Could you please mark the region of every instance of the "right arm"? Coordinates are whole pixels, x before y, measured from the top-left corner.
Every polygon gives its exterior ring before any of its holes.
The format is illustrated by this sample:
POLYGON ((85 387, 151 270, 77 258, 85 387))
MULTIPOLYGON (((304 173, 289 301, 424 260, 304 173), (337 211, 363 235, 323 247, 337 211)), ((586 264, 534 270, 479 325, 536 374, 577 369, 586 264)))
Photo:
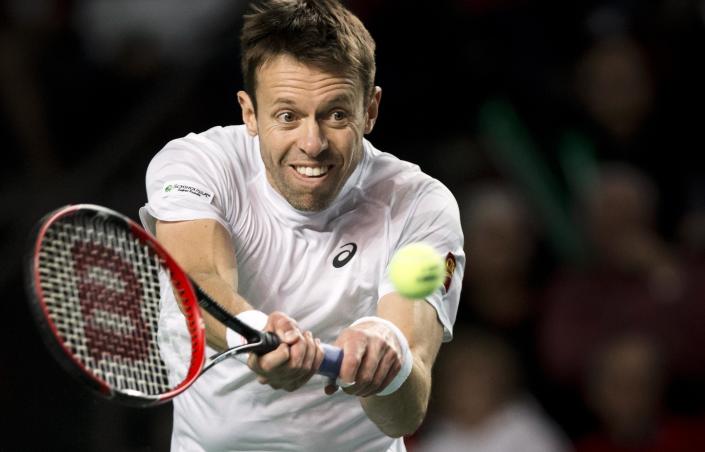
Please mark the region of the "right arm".
MULTIPOLYGON (((238 279, 237 264, 232 242, 228 233, 219 222, 210 219, 170 222, 157 221, 156 238, 194 281, 208 294, 233 315, 254 309, 238 292, 238 279)), ((265 330, 273 332, 281 338, 282 344, 275 350, 260 357, 252 356, 249 361, 249 365, 259 376, 260 382, 291 391, 301 386, 314 374, 322 360, 323 354, 310 332, 301 332, 293 319, 280 312, 270 314, 265 330)), ((226 327, 206 312, 203 312, 208 344, 220 351, 227 349, 226 334, 226 327)))
MULTIPOLYGON (((237 293, 238 287, 237 265, 230 238, 224 227, 214 220, 195 220, 176 222, 157 222, 156 235, 159 241, 193 280, 207 293, 229 312, 234 315, 254 308, 242 297, 237 293)), ((206 312, 203 311, 209 345, 220 351, 227 349, 225 335, 226 327, 206 312)))

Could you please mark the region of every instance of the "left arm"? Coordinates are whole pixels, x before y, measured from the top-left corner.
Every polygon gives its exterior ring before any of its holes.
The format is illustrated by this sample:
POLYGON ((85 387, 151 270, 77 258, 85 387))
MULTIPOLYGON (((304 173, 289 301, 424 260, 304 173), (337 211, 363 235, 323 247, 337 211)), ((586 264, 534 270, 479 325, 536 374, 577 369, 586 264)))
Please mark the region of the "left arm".
MULTIPOLYGON (((414 192, 402 202, 409 203, 398 208, 408 216, 396 240, 397 247, 416 242, 426 242, 435 248, 442 256, 446 256, 446 291, 442 293, 440 288, 428 297, 438 306, 438 311, 429 301, 406 299, 395 291, 386 273, 381 280, 379 290, 381 297, 378 302, 376 316, 385 320, 362 320, 343 330, 335 343, 345 351, 340 373, 340 381, 352 383, 342 389, 348 394, 358 396, 365 413, 387 436, 396 437, 411 434, 419 427, 426 413, 431 391, 431 370, 444 337, 444 325, 451 329, 457 310, 465 261, 463 250, 463 237, 457 203, 450 192, 440 184, 425 185, 419 193, 414 192), (412 356, 405 355, 403 341, 407 342, 412 356), (407 361, 412 363, 410 370, 407 361), (377 395, 382 392, 390 395, 377 395)), ((331 393, 335 386, 328 386, 326 392, 331 393)), ((389 255, 393 255, 395 249, 389 249, 389 255)))
POLYGON ((432 305, 422 300, 407 300, 395 292, 383 296, 377 307, 377 316, 394 323, 406 337, 413 357, 413 365, 410 375, 398 390, 387 396, 373 395, 386 387, 398 372, 403 358, 400 346, 393 332, 385 325, 373 321, 361 323, 343 331, 336 343, 344 349, 345 356, 341 370, 341 381, 356 382, 343 390, 347 393, 359 396, 363 408, 369 418, 388 436, 399 437, 413 433, 420 425, 425 416, 431 392, 431 371, 442 341, 443 328, 432 305))
POLYGON ((401 387, 395 392, 387 396, 373 396, 360 399, 364 410, 370 419, 387 435, 395 437, 411 434, 419 427, 426 414, 431 390, 431 371, 442 341, 443 328, 437 317, 435 309, 428 303, 422 300, 407 300, 394 292, 381 298, 378 308, 378 316, 393 322, 407 338, 414 360, 411 374, 401 387))

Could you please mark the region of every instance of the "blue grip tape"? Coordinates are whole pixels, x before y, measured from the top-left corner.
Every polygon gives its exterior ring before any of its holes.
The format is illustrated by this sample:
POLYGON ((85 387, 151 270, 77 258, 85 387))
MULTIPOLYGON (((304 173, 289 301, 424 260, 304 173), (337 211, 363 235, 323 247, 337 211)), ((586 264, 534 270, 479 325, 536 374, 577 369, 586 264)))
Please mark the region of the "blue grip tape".
POLYGON ((324 351, 324 358, 317 373, 321 375, 325 376, 334 380, 338 379, 343 358, 343 350, 335 346, 325 344, 321 344, 324 351))

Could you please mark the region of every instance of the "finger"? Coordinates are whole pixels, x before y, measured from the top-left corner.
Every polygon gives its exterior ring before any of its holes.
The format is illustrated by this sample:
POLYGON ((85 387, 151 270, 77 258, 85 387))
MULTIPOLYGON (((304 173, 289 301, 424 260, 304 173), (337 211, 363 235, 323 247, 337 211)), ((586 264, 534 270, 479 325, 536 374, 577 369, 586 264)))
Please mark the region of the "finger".
POLYGON ((302 365, 303 376, 302 377, 303 380, 301 384, 306 383, 315 373, 318 368, 315 364, 318 355, 322 355, 322 351, 319 344, 310 331, 306 331, 304 335, 307 345, 306 356, 302 365))
MULTIPOLYGON (((348 340, 343 345, 343 360, 341 364, 340 376, 340 380, 345 383, 354 383, 357 374, 366 350, 365 342, 362 340, 348 340)), ((351 394, 353 385, 348 388, 344 388, 345 392, 351 394)))
POLYGON ((392 361, 392 363, 387 371, 387 375, 383 379, 375 393, 377 393, 385 389, 391 382, 396 376, 401 369, 401 362, 397 359, 392 361))
POLYGON ((374 392, 374 378, 381 361, 389 351, 391 349, 386 342, 379 340, 372 340, 369 344, 355 378, 356 384, 352 390, 355 395, 360 396, 365 396, 374 392))
POLYGON ((379 363, 372 381, 364 394, 361 394, 362 397, 367 397, 376 394, 385 388, 390 383, 401 367, 397 354, 390 350, 379 362, 379 363))
POLYGON ((292 372, 289 377, 290 379, 285 386, 285 389, 292 391, 299 388, 304 384, 312 377, 316 370, 313 366, 316 355, 320 351, 310 331, 304 332, 304 340, 297 343, 291 347, 292 356, 289 363, 292 372), (305 347, 305 352, 300 364, 294 363, 294 353, 301 347, 305 347))
POLYGON ((269 385, 271 388, 276 389, 280 389, 281 387, 282 386, 275 381, 268 378, 264 376, 258 376, 257 379, 258 383, 262 385, 269 385))
POLYGON ((274 350, 261 356, 251 353, 248 361, 248 365, 254 358, 254 362, 257 367, 250 366, 255 372, 258 367, 260 371, 256 373, 267 374, 288 362, 290 354, 289 353, 289 345, 282 343, 274 350))
POLYGON ((374 377, 378 367, 381 356, 379 348, 369 346, 358 369, 355 379, 356 384, 350 388, 350 392, 346 391, 346 392, 360 396, 365 396, 369 394, 372 394, 375 388, 373 384, 374 377))
POLYGON ((301 370, 306 358, 308 345, 306 339, 302 336, 302 340, 298 340, 289 345, 289 359, 287 365, 289 372, 290 378, 297 378, 301 376, 301 370))
POLYGON ((303 336, 295 321, 282 313, 274 313, 270 316, 272 319, 272 324, 273 332, 279 337, 282 342, 292 345, 298 341, 303 339, 303 336))

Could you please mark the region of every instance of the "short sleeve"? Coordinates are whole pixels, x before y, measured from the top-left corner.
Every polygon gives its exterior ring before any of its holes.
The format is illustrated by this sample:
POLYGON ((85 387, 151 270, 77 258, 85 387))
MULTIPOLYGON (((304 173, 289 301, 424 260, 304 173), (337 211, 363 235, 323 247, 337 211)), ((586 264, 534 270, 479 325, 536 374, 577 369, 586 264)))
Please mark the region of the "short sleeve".
POLYGON ((213 219, 222 224, 233 235, 232 213, 237 211, 239 201, 237 191, 234 186, 236 166, 234 159, 235 149, 228 149, 221 143, 202 135, 191 134, 183 138, 169 142, 151 161, 146 174, 146 186, 148 202, 140 211, 142 223, 153 232, 156 220, 169 221, 179 221, 201 219, 213 219))
MULTIPOLYGON (((463 249, 463 236, 457 202, 448 189, 435 180, 433 185, 428 186, 409 202, 408 213, 395 246, 389 253, 390 259, 399 248, 411 243, 423 242, 432 246, 444 257, 446 266, 446 276, 443 286, 425 299, 436 309, 438 317, 444 328, 443 342, 450 342, 457 313, 465 264, 465 255, 463 249)), ((379 298, 396 290, 389 280, 388 261, 379 290, 379 298)))

